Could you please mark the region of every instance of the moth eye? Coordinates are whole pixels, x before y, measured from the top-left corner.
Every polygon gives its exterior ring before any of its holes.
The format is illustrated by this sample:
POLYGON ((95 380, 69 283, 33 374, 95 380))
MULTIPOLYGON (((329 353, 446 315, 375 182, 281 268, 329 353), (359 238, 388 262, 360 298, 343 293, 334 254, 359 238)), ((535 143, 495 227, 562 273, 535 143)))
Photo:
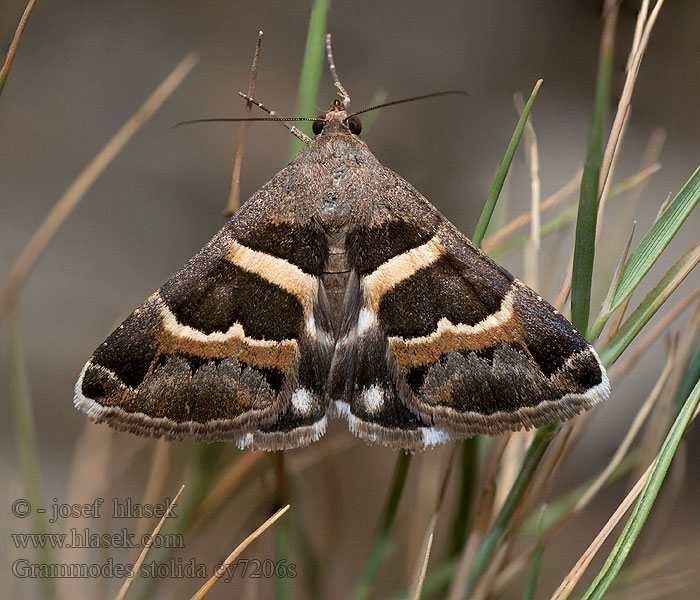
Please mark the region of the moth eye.
POLYGON ((360 119, 356 116, 351 116, 347 122, 350 132, 356 135, 359 135, 362 129, 362 125, 360 119))
POLYGON ((312 130, 315 135, 319 135, 322 131, 324 126, 324 121, 319 119, 320 120, 314 120, 312 126, 312 130))

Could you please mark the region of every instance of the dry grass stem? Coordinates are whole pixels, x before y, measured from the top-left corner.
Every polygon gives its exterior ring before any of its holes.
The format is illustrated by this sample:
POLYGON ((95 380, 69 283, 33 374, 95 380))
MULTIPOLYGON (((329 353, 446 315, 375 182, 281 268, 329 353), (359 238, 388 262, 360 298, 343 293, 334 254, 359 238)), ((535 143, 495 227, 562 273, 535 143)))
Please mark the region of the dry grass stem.
POLYGON ((575 565, 552 596, 550 600, 558 600, 567 598, 584 573, 602 545, 615 527, 640 494, 653 467, 653 463, 647 467, 645 472, 625 498, 620 504, 608 521, 593 541, 579 559, 575 565))
POLYGON ((213 575, 191 598, 191 600, 200 600, 205 597, 210 590, 224 574, 231 565, 245 549, 261 535, 283 515, 289 510, 290 505, 288 504, 276 512, 251 534, 238 546, 231 553, 213 575))
POLYGON ((491 597, 492 588, 496 580, 501 567, 505 560, 510 549, 511 544, 509 540, 504 540, 502 545, 495 554, 493 560, 486 570, 472 593, 469 597, 469 600, 486 600, 491 597))
MULTIPOLYGON (((571 509, 557 524, 545 534, 543 541, 546 546, 563 531, 573 520, 593 499, 609 480, 611 476, 621 464, 654 405, 658 400, 672 370, 676 353, 676 347, 675 342, 669 350, 665 367, 659 377, 652 391, 641 408, 636 415, 622 442, 605 468, 571 509)), ((510 562, 504 571, 499 574, 498 591, 502 591, 505 586, 520 572, 527 566, 536 548, 536 544, 532 544, 526 549, 520 552, 520 556, 515 560, 510 562)), ((578 437, 582 431, 584 427, 575 426, 577 433, 563 443, 567 448, 571 448, 575 444, 572 440, 578 437)), ((539 477, 538 481, 533 483, 532 488, 537 489, 544 477, 539 477)), ((528 511, 522 511, 523 515, 528 511)))
POLYGON ((632 44, 631 46, 632 50, 628 56, 628 58, 625 70, 627 72, 631 70, 634 53, 639 46, 647 17, 649 8, 649 0, 642 0, 637 19, 636 18, 635 29, 632 44))
MULTIPOLYGON (((645 536, 636 543, 634 551, 637 557, 642 556, 652 559, 657 558, 656 554, 659 550, 660 542, 666 538, 672 529, 678 514, 683 514, 683 507, 679 505, 679 501, 686 488, 688 480, 688 443, 682 439, 679 443, 663 483, 663 491, 657 499, 655 508, 646 526, 645 536)), ((651 576, 639 571, 639 579, 651 576)), ((684 548, 687 553, 687 546, 680 544, 674 544, 678 548, 684 548)), ((692 471, 689 478, 695 476, 692 471)), ((625 574, 626 580, 629 574, 625 574)))
POLYGON ((428 528, 429 532, 422 555, 422 559, 419 564, 417 571, 418 573, 417 580, 412 587, 414 591, 412 595, 412 600, 420 600, 424 583, 434 536, 434 531, 437 520, 437 512, 432 517, 428 528))
MULTIPOLYGON (((637 177, 633 176, 635 181, 629 188, 624 187, 625 181, 613 188, 613 193, 626 191, 630 189, 631 193, 624 209, 624 214, 635 214, 643 192, 647 187, 650 176, 662 167, 658 162, 667 134, 664 128, 657 127, 653 130, 640 162, 637 177)), ((611 322, 608 334, 608 341, 618 331, 633 295, 629 295, 623 302, 616 312, 611 322)), ((638 19, 637 25, 641 35, 640 21, 638 19)), ((648 9, 648 0, 644 1, 648 9)))
POLYGON ((633 442, 661 395, 674 367, 674 361, 676 357, 677 343, 673 340, 667 354, 667 361, 652 390, 640 409, 636 413, 634 418, 625 436, 611 459, 602 472, 590 486, 573 507, 571 514, 575 515, 585 508, 603 487, 622 462, 631 447, 633 442))
MULTIPOLYGON (((652 461, 644 472, 587 549, 582 555, 551 598, 551 600, 563 600, 567 598, 609 535, 638 497, 651 473, 655 461, 652 461)), ((700 403, 688 423, 688 428, 700 412, 700 403)))
POLYGON ((157 537, 185 488, 185 485, 183 484, 172 501, 170 503, 165 513, 156 526, 134 565, 130 574, 124 582, 115 600, 123 600, 125 597, 132 583, 144 562, 147 555, 153 543, 153 539, 157 537))
POLYGON ((31 13, 37 0, 29 0, 22 16, 19 22, 12 41, 10 44, 2 69, 0 69, 0 95, 1 95, 14 60, 21 38, 31 13))
MULTIPOLYGON (((655 127, 651 134, 640 161, 639 166, 640 171, 644 170, 658 163, 667 135, 667 131, 662 127, 655 127)), ((626 214, 635 214, 642 195, 648 184, 648 180, 643 180, 632 192, 629 196, 625 209, 626 214)))
MULTIPOLYGON (((240 185, 242 164, 245 142, 245 135, 247 127, 247 121, 242 121, 239 125, 237 136, 236 145, 229 198, 227 208, 224 214, 227 218, 233 215, 238 209, 240 205, 240 185)), ((252 100, 255 95, 259 58, 261 50, 263 31, 259 31, 252 65, 249 84, 245 109, 247 116, 251 113, 253 104, 252 100)))
POLYGON ((451 580, 447 600, 461 600, 463 597, 463 591, 466 587, 471 566, 476 555, 476 553, 484 538, 484 531, 472 529, 462 552, 459 564, 454 576, 451 580))
POLYGON ((686 590, 692 587, 697 587, 697 571, 693 569, 685 570, 653 578, 639 583, 622 591, 608 594, 609 600, 666 600, 680 597, 679 592, 686 590))
POLYGON ((511 529, 515 530, 521 525, 522 521, 540 505, 548 493, 555 478, 556 473, 562 465, 569 451, 573 448, 590 421, 590 413, 580 415, 577 419, 568 422, 564 425, 549 449, 538 470, 536 475, 521 499, 520 504, 516 510, 511 521, 511 529))
MULTIPOLYGON (((525 226, 530 222, 532 214, 530 210, 522 213, 513 219, 494 233, 484 238, 482 245, 482 249, 487 252, 499 244, 521 227, 525 226)), ((565 185, 541 202, 540 207, 540 213, 556 206, 578 189, 583 171, 579 170, 565 185)))
POLYGON ((422 591, 433 541, 436 526, 439 519, 442 507, 450 477, 459 445, 455 442, 452 446, 436 501, 434 510, 430 518, 427 530, 426 530, 422 547, 421 557, 416 567, 412 585, 410 589, 414 590, 412 596, 413 600, 419 600, 422 591))
POLYGON ((607 341, 610 341, 613 336, 617 333, 625 315, 633 294, 630 294, 622 303, 616 311, 611 323, 607 338, 607 341))
MULTIPOLYGON (((647 181, 649 177, 661 167, 655 163, 646 167, 610 190, 609 196, 617 195, 630 189, 636 189, 640 187, 647 181)), ((561 288, 553 304, 561 313, 566 314, 565 308, 571 289, 573 277, 573 250, 568 265, 567 272, 561 288)), ((624 314, 624 309, 629 301, 628 298, 615 315, 624 314)), ((599 227, 597 230, 596 237, 598 236, 599 227)), ((601 214, 599 207, 599 220, 601 214)))
MULTIPOLYGON (((143 496, 143 503, 157 503, 161 498, 166 485, 167 475, 169 467, 172 444, 162 439, 155 440, 155 452, 154 450, 148 478, 143 496)), ((147 522, 142 521, 144 528, 147 522)))
POLYGON ((477 551, 483 539, 492 519, 494 502, 496 490, 496 479, 505 449, 512 434, 504 434, 498 438, 497 442, 487 468, 478 501, 473 514, 472 526, 461 556, 459 564, 451 583, 448 594, 448 600, 459 600, 462 596, 462 590, 466 587, 469 573, 477 551))
POLYGON ((630 107, 631 99, 637 77, 643 56, 646 49, 651 32, 663 4, 665 0, 658 0, 648 18, 645 10, 639 12, 637 25, 642 31, 639 37, 635 36, 634 42, 631 49, 626 78, 609 138, 604 155, 600 173, 599 186, 600 190, 604 189, 611 170, 613 159, 618 149, 624 122, 630 107))
MULTIPOLYGON (((86 421, 74 447, 66 495, 68 504, 83 504, 87 498, 102 498, 109 493, 114 452, 114 431, 107 427, 95 427, 92 422, 86 421)), ((99 590, 94 587, 106 583, 98 579, 58 578, 56 582, 59 597, 66 598, 80 597, 84 595, 99 596, 99 590)), ((81 564, 90 562, 90 554, 94 552, 93 549, 77 546, 69 548, 64 546, 59 552, 59 561, 63 563, 81 564)), ((77 519, 72 523, 76 528, 93 525, 90 519, 77 519)), ((109 525, 108 520, 102 518, 98 524, 105 534, 109 525)))
POLYGON ((531 440, 528 432, 514 432, 510 435, 502 457, 500 461, 499 470, 496 480, 496 488, 492 510, 492 518, 496 519, 496 516, 502 507, 515 480, 518 474, 521 463, 526 451, 527 446, 531 440))
MULTIPOLYGON (((650 17, 645 23, 638 45, 632 47, 631 53, 634 57, 631 63, 620 100, 618 104, 618 108, 603 158, 599 179, 599 195, 605 188, 613 166, 613 160, 618 150, 624 124, 630 104, 632 93, 643 54, 647 44, 651 30, 664 0, 658 0, 650 17)), ((604 29, 602 39, 609 37, 608 43, 612 45, 612 39, 620 3, 614 2, 606 2, 605 10, 609 11, 605 18, 604 29)), ((573 276, 573 253, 564 283, 555 301, 555 306, 562 312, 571 291, 573 276)), ((639 19, 644 19, 641 12, 639 19)))
MULTIPOLYGON (((615 172, 620 152, 618 151, 613 154, 607 178, 599 193, 599 203, 597 216, 596 235, 596 243, 600 238, 603 223, 606 209, 611 190, 613 187, 612 182, 614 179, 615 172)), ((626 131, 629 118, 630 112, 627 112, 622 124, 620 135, 618 142, 618 150, 626 131)))
POLYGON ((426 542, 430 532, 429 522, 435 510, 436 501, 445 473, 445 461, 455 444, 451 444, 430 453, 423 453, 412 461, 412 466, 416 479, 416 485, 411 510, 412 514, 422 516, 411 519, 406 526, 406 533, 404 547, 406 552, 405 569, 405 576, 412 584, 408 586, 409 594, 415 587, 419 571, 425 552, 426 542))
POLYGON ((126 144, 147 120, 148 121, 184 79, 196 63, 197 57, 193 52, 185 56, 130 119, 125 123, 71 184, 58 200, 28 243, 12 267, 4 289, 0 298, 0 320, 5 316, 10 308, 14 306, 25 280, 42 254, 65 220, 97 179, 126 144))
MULTIPOLYGON (((621 253, 615 270, 610 282, 608 292, 602 304, 601 313, 607 313, 610 309, 614 296, 620 280, 621 275, 627 260, 629 252, 636 228, 637 222, 633 221, 628 237, 621 253)), ((621 309, 623 312, 626 307, 626 303, 621 309)), ((613 336, 610 333, 608 340, 613 336)), ((619 323, 615 326, 619 328, 619 323)))
MULTIPOLYGON (((657 162, 653 162, 645 167, 640 167, 639 171, 618 184, 611 187, 610 192, 610 196, 618 195, 633 189, 637 192, 644 189, 644 187, 648 181, 649 177, 661 169, 661 164, 657 162)), ((633 214, 634 211, 628 210, 624 211, 628 214, 633 214)))
POLYGON ((561 288, 556 297, 553 305, 560 312, 566 316, 567 314, 567 302, 571 291, 573 280, 573 252, 572 250, 568 263, 567 271, 561 288))
POLYGON ((698 337, 700 333, 700 304, 698 304, 689 322, 685 328, 679 344, 674 363, 674 369, 663 391, 663 395, 655 410, 653 417, 640 442, 638 452, 642 462, 649 461, 656 453, 666 435, 668 427, 677 414, 674 406, 674 402, 691 358, 696 349, 698 337))
POLYGON ((261 463, 264 456, 263 451, 254 451, 250 452, 240 453, 238 458, 217 480, 213 485, 211 489, 201 502, 192 524, 193 529, 205 521, 211 516, 222 506, 245 477, 256 467, 261 463))
MULTIPOLYGON (((529 166, 531 199, 530 204, 530 240, 526 246, 524 255, 525 267, 525 282, 534 289, 538 289, 538 275, 539 253, 541 243, 540 234, 541 224, 540 220, 541 210, 541 183, 539 173, 539 156, 537 138, 531 117, 525 124, 524 133, 526 154, 529 166)), ((514 101, 517 109, 521 115, 525 109, 525 103, 521 94, 515 94, 514 101)))

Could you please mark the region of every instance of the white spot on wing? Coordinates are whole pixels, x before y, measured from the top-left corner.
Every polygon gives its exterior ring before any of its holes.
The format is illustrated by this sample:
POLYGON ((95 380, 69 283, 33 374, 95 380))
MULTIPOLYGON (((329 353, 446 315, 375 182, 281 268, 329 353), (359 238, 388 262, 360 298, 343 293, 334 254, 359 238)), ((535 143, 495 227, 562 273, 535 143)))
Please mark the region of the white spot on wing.
POLYGON ((303 415, 309 414, 312 408, 312 397, 308 390, 299 387, 292 395, 291 402, 297 412, 303 415))
POLYGON ((376 384, 373 385, 362 393, 362 398, 364 406, 368 412, 373 414, 381 410, 384 404, 384 396, 382 388, 376 384))
POLYGON ((238 448, 242 450, 246 448, 251 447, 253 443, 253 433, 249 432, 244 435, 236 440, 236 444, 238 448))
POLYGON ((448 442, 451 438, 449 433, 443 430, 432 427, 425 427, 421 429, 423 437, 423 449, 434 447, 434 446, 448 442))

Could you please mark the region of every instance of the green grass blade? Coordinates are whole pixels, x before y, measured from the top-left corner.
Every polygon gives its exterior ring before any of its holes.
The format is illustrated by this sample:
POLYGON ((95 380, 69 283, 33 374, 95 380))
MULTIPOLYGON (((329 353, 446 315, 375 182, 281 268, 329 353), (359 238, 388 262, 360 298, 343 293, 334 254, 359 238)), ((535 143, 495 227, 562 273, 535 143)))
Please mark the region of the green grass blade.
MULTIPOLYGON (((489 193, 471 241, 479 248, 485 235, 498 200, 529 115, 542 82, 541 78, 536 83, 519 120, 489 193)), ((462 447, 463 463, 460 504, 455 520, 455 528, 465 528, 471 501, 469 500, 471 493, 466 488, 473 486, 472 476, 466 470, 474 466, 466 463, 467 458, 475 459, 476 455, 473 446, 476 442, 465 440, 462 447)), ((457 530, 453 538, 453 544, 459 544, 465 537, 461 530, 457 530)))
POLYGON ((683 223, 695 207, 700 199, 700 166, 652 226, 639 244, 632 253, 623 270, 609 309, 601 313, 591 329, 601 330, 609 318, 613 313, 635 289, 672 239, 683 223))
MULTIPOLYGON (((278 564, 289 565, 290 547, 290 543, 289 520, 280 519, 285 522, 278 534, 274 536, 275 556, 278 564)), ((289 577, 283 576, 275 578, 276 599, 280 600, 284 600, 291 597, 290 584, 289 577)))
POLYGON ((547 509, 543 504, 538 514, 537 521, 537 534, 538 540, 534 555, 532 560, 530 572, 527 584, 523 596, 523 600, 534 600, 536 588, 542 561, 542 556, 544 549, 543 523, 545 513, 547 509))
POLYGON ((412 456, 411 454, 400 452, 395 469, 390 495, 387 501, 381 525, 372 551, 362 579, 353 596, 353 600, 366 600, 370 595, 381 565, 391 543, 391 530, 406 479, 412 456))
MULTIPOLYGON (((299 86, 296 112, 294 116, 305 117, 315 117, 319 86, 323 67, 325 52, 325 40, 327 16, 332 0, 314 0, 309 21, 305 50, 299 86)), ((291 136, 289 150, 289 161, 305 146, 296 136, 291 136)), ((311 136, 310 122, 299 122, 296 127, 311 136)))
MULTIPOLYGON (((23 479, 23 491, 32 507, 44 506, 34 417, 26 366, 26 359, 21 338, 19 315, 16 309, 10 313, 8 321, 8 342, 9 368, 8 378, 13 411, 13 426, 23 479)), ((54 579, 42 577, 39 582, 43 598, 55 598, 57 593, 54 579)), ((31 510, 32 525, 37 533, 44 534, 48 531, 48 524, 45 517, 36 510, 31 510)), ((38 563, 53 565, 53 554, 48 544, 38 549, 38 563)))
POLYGON ((684 402, 688 397, 692 389, 700 379, 700 344, 696 338, 695 342, 696 344, 695 351, 687 367, 680 385, 678 393, 675 400, 675 405, 679 411, 684 402))
POLYGON ((601 350, 599 355, 604 365, 611 366, 634 339, 643 327, 695 266, 700 262, 700 241, 684 255, 666 274, 655 288, 651 290, 642 302, 623 324, 617 332, 601 350))
POLYGON ((609 23, 606 19, 601 41, 595 97, 586 158, 582 177, 578 210, 574 254, 571 299, 572 322, 580 331, 585 332, 588 327, 593 266, 595 250, 595 241, 599 196, 598 192, 600 171, 603 158, 602 138, 609 105, 614 51, 614 31, 608 30, 609 23))
MULTIPOLYGON (((637 222, 634 221, 629 235, 620 257, 616 268, 607 294, 601 309, 601 313, 609 311, 610 306, 613 298, 614 292, 619 282, 621 274, 628 257, 630 248, 634 235, 637 222)), ((592 343, 597 340, 602 330, 604 323, 601 324, 598 318, 589 331, 587 337, 592 343)))
POLYGON ((452 528, 451 550, 452 554, 457 554, 462 550, 467 537, 467 527, 477 487, 478 476, 479 436, 464 439, 461 446, 461 472, 460 493, 458 505, 452 528))
POLYGON ((527 452, 520 470, 497 517, 478 550, 473 563, 463 598, 469 598, 480 578, 483 574, 500 544, 512 517, 524 494, 547 448, 561 426, 561 422, 556 422, 538 430, 527 452))
POLYGON ((476 246, 480 246, 487 229, 514 155, 519 143, 523 131, 541 84, 543 80, 539 80, 535 85, 528 101, 519 120, 500 167, 494 180, 475 230, 472 241, 476 246))
POLYGON ((604 596, 617 575, 634 544, 647 518, 657 496, 681 438, 697 407, 700 400, 700 381, 692 391, 675 421, 656 459, 648 480, 644 486, 637 502, 618 540, 602 568, 581 600, 601 600, 604 596))

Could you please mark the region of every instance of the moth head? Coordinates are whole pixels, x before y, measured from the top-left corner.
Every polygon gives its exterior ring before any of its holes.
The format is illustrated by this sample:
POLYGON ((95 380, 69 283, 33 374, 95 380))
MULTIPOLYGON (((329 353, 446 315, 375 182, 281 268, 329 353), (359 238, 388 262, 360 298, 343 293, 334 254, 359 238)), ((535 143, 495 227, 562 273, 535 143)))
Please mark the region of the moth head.
POLYGON ((313 133, 318 136, 323 132, 341 132, 343 133, 348 132, 355 135, 359 135, 361 131, 362 127, 361 121, 357 116, 353 115, 348 116, 347 112, 342 102, 335 98, 328 112, 324 115, 320 115, 313 121, 312 128, 313 133))

